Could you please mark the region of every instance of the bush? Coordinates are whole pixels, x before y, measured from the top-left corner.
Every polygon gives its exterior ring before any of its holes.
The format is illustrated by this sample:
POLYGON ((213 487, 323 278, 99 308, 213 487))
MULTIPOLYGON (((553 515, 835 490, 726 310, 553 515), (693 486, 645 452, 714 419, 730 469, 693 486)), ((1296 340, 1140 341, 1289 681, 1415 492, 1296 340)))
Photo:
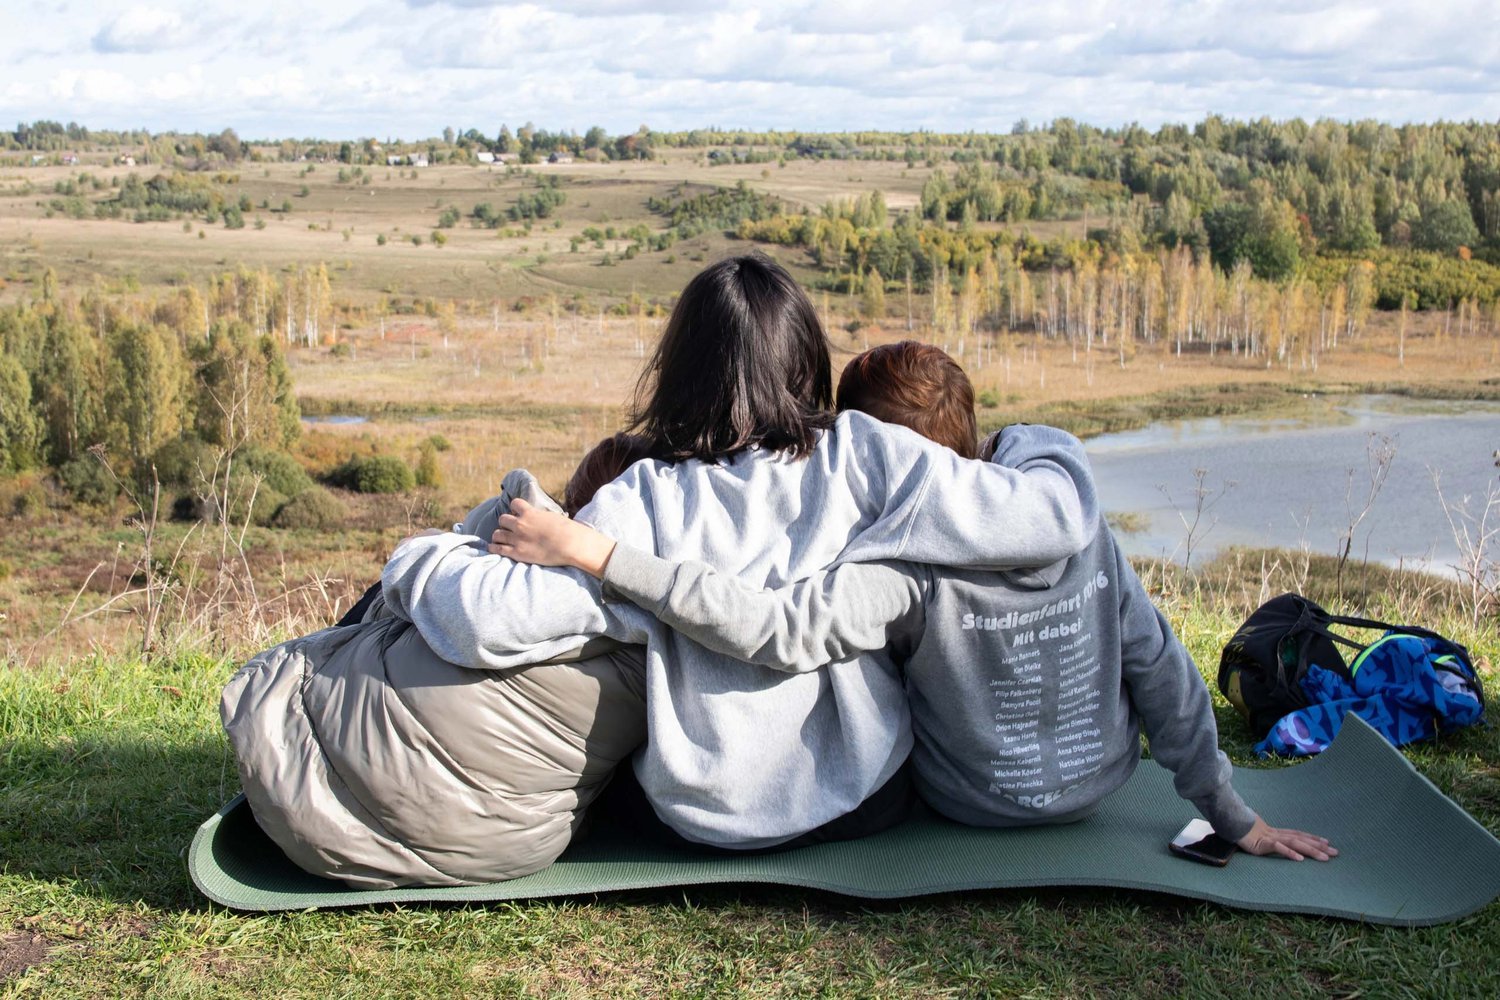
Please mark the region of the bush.
POLYGON ((416 484, 412 470, 405 462, 394 456, 386 455, 354 456, 336 470, 331 477, 334 483, 362 493, 393 493, 411 489, 416 484))
POLYGON ((6 510, 13 517, 24 519, 39 516, 49 505, 47 491, 43 485, 34 475, 20 475, 0 485, 0 509, 6 510))
POLYGON ((347 508, 338 498, 322 487, 313 486, 284 503, 275 514, 271 522, 274 527, 284 529, 328 530, 340 526, 347 515, 347 508))
MULTIPOLYGON (((262 480, 257 484, 255 474, 247 472, 243 474, 231 474, 227 519, 231 525, 243 524, 248 519, 251 524, 263 527, 269 525, 281 506, 287 502, 286 495, 275 489, 268 481, 262 480)), ((216 511, 217 505, 211 502, 207 507, 210 512, 216 511)))
POLYGON ((90 505, 104 505, 113 501, 118 494, 118 485, 99 460, 89 455, 84 455, 64 463, 58 470, 58 479, 66 491, 78 502, 90 505))
POLYGON ((442 473, 437 461, 437 450, 429 440, 421 445, 419 461, 415 473, 415 484, 434 489, 442 484, 442 473))
POLYGON ((294 457, 283 452, 257 447, 248 447, 240 450, 236 456, 236 465, 241 469, 261 476, 267 486, 286 497, 296 496, 312 486, 312 480, 294 457))
MULTIPOLYGON (((215 465, 215 450, 195 437, 184 437, 170 441, 158 448, 151 458, 151 464, 155 466, 159 482, 165 486, 196 486, 204 475, 212 475, 215 465)), ((145 485, 149 490, 149 469, 146 469, 147 481, 145 485)))

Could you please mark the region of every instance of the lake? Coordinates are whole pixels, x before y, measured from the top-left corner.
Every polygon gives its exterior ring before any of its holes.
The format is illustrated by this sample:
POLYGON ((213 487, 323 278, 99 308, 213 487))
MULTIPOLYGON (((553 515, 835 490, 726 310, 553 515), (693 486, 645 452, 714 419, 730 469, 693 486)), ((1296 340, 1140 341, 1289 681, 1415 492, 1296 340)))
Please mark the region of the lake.
POLYGON ((1470 494, 1472 510, 1481 511, 1485 493, 1498 481, 1494 453, 1500 446, 1500 404, 1412 399, 1396 396, 1309 396, 1299 412, 1268 417, 1243 416, 1162 422, 1139 430, 1101 436, 1086 442, 1105 510, 1140 515, 1144 528, 1118 536, 1130 555, 1184 559, 1189 523, 1197 503, 1195 470, 1204 469, 1205 511, 1193 539, 1192 563, 1228 545, 1299 547, 1336 555, 1343 534, 1365 506, 1379 450, 1392 449, 1388 475, 1371 508, 1356 530, 1351 557, 1448 573, 1459 553, 1432 478, 1439 473, 1444 496, 1452 503, 1470 494))

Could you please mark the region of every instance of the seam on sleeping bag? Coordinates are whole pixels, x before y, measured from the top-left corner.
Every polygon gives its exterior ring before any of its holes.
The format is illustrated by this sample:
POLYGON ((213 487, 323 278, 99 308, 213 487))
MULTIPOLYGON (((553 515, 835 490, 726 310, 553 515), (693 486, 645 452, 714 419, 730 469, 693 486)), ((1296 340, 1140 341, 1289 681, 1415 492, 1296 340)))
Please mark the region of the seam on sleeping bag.
POLYGON ((418 853, 403 840, 392 833, 362 799, 354 787, 340 772, 326 748, 321 734, 307 703, 307 692, 313 676, 323 671, 328 663, 326 659, 315 670, 307 670, 308 660, 305 651, 298 650, 302 661, 302 679, 295 704, 297 709, 302 715, 317 747, 319 756, 328 774, 338 781, 363 814, 355 813, 334 793, 334 800, 337 805, 350 811, 356 818, 385 837, 416 861, 442 877, 460 882, 469 881, 446 872, 418 853))

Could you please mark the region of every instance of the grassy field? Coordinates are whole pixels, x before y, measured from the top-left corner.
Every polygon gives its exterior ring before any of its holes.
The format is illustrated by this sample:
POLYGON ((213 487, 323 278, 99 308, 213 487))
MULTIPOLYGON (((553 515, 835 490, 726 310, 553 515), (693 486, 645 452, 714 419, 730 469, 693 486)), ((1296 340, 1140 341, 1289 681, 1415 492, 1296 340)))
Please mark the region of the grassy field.
MULTIPOLYGON (((229 913, 198 897, 185 876, 184 850, 197 824, 237 789, 234 766, 217 721, 216 696, 234 661, 183 655, 145 665, 127 658, 99 658, 65 667, 0 672, 0 997, 388 996, 962 996, 1489 997, 1500 985, 1489 957, 1500 947, 1500 908, 1493 906, 1452 925, 1407 931, 1330 920, 1250 913, 1141 893, 1078 890, 978 892, 883 904, 776 888, 700 888, 490 906, 398 908, 253 916, 229 913)), ((1153 580, 1171 619, 1202 665, 1211 666, 1250 594, 1238 590, 1257 554, 1240 553, 1191 581, 1169 575, 1153 580)), ((1495 833, 1500 831, 1500 734, 1484 728, 1408 752, 1421 771, 1495 833)), ((1476 632, 1450 616, 1433 621, 1492 660, 1500 651, 1493 623, 1476 632)), ((1239 764, 1251 760, 1242 724, 1219 702, 1222 741, 1239 764)), ((1411 606, 1398 581, 1385 575, 1368 586, 1411 606)))

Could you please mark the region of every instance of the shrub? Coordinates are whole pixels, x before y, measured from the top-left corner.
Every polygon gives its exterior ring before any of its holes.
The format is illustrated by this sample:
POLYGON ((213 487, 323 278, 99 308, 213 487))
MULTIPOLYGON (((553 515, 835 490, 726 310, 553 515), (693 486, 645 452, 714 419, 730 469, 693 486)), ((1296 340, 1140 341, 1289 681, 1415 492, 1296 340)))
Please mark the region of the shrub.
POLYGON ((322 487, 313 486, 287 501, 276 512, 271 522, 274 527, 285 529, 327 530, 340 526, 347 515, 347 508, 338 498, 322 487))
POLYGON ((452 446, 450 441, 444 435, 435 433, 429 436, 427 441, 437 452, 444 452, 450 450, 452 446))
POLYGON ((1001 400, 998 392, 993 389, 985 389, 978 394, 977 401, 982 408, 989 409, 993 409, 999 407, 1001 400))
MULTIPOLYGON (((254 474, 247 471, 243 474, 232 474, 229 487, 228 522, 235 525, 244 524, 247 518, 251 524, 262 527, 268 526, 281 506, 287 502, 287 497, 265 480, 257 482, 254 474)), ((210 502, 207 506, 209 514, 217 512, 217 504, 210 502)))
POLYGON ((236 456, 236 464, 241 470, 261 476, 267 486, 286 497, 296 496, 313 485, 312 480, 295 458, 283 452, 257 447, 248 447, 240 450, 236 456))
POLYGON ((114 500, 118 493, 118 485, 99 460, 90 455, 84 455, 64 463, 58 470, 58 479, 70 495, 80 503, 91 505, 104 505, 114 500))
POLYGON ((331 478, 336 484, 363 493, 393 493, 411 489, 415 484, 412 470, 405 462, 395 456, 385 455, 355 456, 334 472, 331 478))
POLYGON ((427 441, 421 446, 419 460, 415 472, 415 480, 416 484, 424 487, 435 488, 440 486, 442 481, 441 470, 437 461, 437 451, 431 442, 427 441))
POLYGON ((0 484, 0 508, 9 512, 10 516, 20 518, 38 517, 49 505, 47 490, 36 476, 23 474, 0 484))
MULTIPOLYGON (((215 467, 215 454, 211 447, 195 437, 183 437, 168 442, 160 447, 151 457, 151 464, 155 466, 158 479, 164 486, 195 486, 204 475, 211 475, 215 467)), ((149 468, 145 473, 148 481, 144 484, 149 490, 149 468)))

